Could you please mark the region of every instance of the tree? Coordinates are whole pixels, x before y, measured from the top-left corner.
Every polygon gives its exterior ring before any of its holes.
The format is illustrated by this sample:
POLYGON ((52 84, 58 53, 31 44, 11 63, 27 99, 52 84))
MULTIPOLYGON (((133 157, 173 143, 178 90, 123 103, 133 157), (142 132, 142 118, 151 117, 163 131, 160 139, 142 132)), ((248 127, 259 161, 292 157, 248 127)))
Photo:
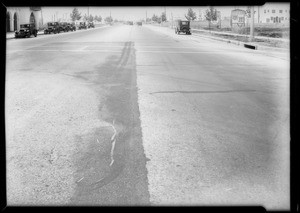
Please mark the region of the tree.
POLYGON ((84 14, 83 18, 82 16, 83 21, 88 21, 88 17, 87 14, 84 14))
POLYGON ((185 16, 187 20, 191 21, 192 19, 192 21, 196 19, 197 18, 196 13, 191 9, 193 8, 189 8, 188 11, 188 12, 185 16))
POLYGON ((89 23, 90 22, 93 22, 94 20, 94 18, 91 14, 88 18, 89 23))
POLYGON ((94 18, 96 21, 101 22, 102 21, 102 17, 99 15, 98 17, 97 14, 94 18))
POLYGON ((109 23, 113 22, 113 20, 111 16, 109 16, 105 18, 105 22, 109 23))
POLYGON ((80 20, 81 18, 81 12, 80 14, 77 8, 74 8, 72 11, 72 13, 70 15, 72 21, 80 20))
POLYGON ((165 12, 163 12, 161 16, 162 17, 160 17, 162 22, 166 22, 167 20, 165 12))
POLYGON ((210 7, 210 8, 206 10, 205 18, 210 22, 212 21, 216 21, 217 19, 217 10, 212 7, 210 7))
POLYGON ((159 18, 159 17, 154 14, 153 15, 151 19, 153 20, 151 21, 158 22, 159 18))

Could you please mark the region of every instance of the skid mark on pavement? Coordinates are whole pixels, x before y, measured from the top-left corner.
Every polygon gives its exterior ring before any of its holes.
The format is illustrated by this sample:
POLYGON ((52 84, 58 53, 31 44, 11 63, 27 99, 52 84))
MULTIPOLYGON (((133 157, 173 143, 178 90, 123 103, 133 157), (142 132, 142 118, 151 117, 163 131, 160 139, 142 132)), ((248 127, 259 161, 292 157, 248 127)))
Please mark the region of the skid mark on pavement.
MULTIPOLYGON (((137 103, 136 73, 135 66, 135 55, 134 44, 131 42, 125 42, 123 48, 121 55, 111 55, 106 58, 106 62, 96 66, 93 75, 86 75, 87 72, 77 73, 78 76, 85 76, 86 81, 93 82, 93 86, 97 91, 97 88, 105 89, 107 94, 103 105, 99 106, 99 117, 109 123, 109 134, 111 135, 102 141, 106 143, 105 160, 99 164, 99 160, 94 160, 94 166, 101 165, 98 169, 103 171, 96 172, 97 175, 93 177, 93 181, 87 181, 85 177, 78 185, 77 191, 72 200, 71 205, 82 205, 94 204, 103 205, 115 204, 119 205, 142 204, 148 204, 150 199, 149 197, 146 164, 142 143, 139 115, 139 111, 137 103)), ((92 160, 93 156, 86 153, 86 158, 92 160)), ((78 179, 83 178, 80 175, 78 179)))
POLYGON ((225 90, 221 91, 166 91, 152 92, 148 94, 158 94, 175 93, 180 93, 193 94, 197 94, 214 93, 226 93, 243 92, 256 92, 256 90, 225 90))

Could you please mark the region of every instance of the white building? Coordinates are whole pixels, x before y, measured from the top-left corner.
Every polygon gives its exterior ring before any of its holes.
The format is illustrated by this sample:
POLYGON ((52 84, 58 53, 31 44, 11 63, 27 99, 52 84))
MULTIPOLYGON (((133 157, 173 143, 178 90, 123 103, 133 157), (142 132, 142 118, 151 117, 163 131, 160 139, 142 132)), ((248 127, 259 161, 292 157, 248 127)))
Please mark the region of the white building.
POLYGON ((290 15, 290 4, 288 3, 266 3, 266 4, 259 8, 259 23, 289 23, 290 15))
POLYGON ((20 24, 23 24, 34 23, 37 29, 42 25, 41 14, 41 8, 39 7, 7 7, 6 18, 6 32, 10 32, 21 29, 20 28, 20 24))
MULTIPOLYGON (((254 23, 289 23, 290 15, 290 3, 280 3, 270 2, 260 6, 254 6, 254 23)), ((245 7, 235 7, 235 9, 239 9, 246 10, 249 8, 245 7)), ((250 22, 250 18, 249 18, 245 21, 250 22)))

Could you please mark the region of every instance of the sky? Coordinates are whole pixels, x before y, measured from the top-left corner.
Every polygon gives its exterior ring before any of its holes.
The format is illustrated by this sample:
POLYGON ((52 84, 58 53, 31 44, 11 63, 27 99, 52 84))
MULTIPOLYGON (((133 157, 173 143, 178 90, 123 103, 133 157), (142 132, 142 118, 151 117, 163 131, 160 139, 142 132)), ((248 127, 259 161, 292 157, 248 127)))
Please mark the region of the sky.
MULTIPOLYGON (((160 16, 162 12, 166 11, 168 21, 172 19, 178 19, 182 18, 182 20, 187 12, 189 7, 180 7, 76 7, 82 15, 87 14, 94 15, 100 15, 103 19, 111 14, 112 18, 115 19, 127 21, 138 21, 146 18, 146 13, 148 18, 152 18, 153 14, 160 16)), ((51 21, 56 18, 66 19, 70 17, 70 14, 75 7, 42 7, 43 20, 44 22, 51 21)), ((221 12, 221 16, 230 16, 231 9, 236 9, 234 7, 221 6, 223 7, 214 7, 221 12)), ((198 16, 200 11, 204 11, 209 7, 191 7, 198 16)))

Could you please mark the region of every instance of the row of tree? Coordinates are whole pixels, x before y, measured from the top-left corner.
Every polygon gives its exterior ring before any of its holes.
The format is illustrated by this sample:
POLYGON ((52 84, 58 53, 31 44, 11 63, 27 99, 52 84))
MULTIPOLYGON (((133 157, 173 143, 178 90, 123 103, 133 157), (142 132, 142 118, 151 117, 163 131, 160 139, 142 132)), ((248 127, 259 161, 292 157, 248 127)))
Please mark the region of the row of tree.
MULTIPOLYGON (((93 16, 94 15, 85 15, 87 14, 81 15, 81 14, 78 10, 77 8, 74 8, 71 13, 70 16, 71 20, 73 21, 77 21, 82 19, 84 21, 91 21, 89 22, 96 21, 100 22, 102 21, 102 17, 97 15, 93 16)), ((105 22, 109 22, 109 23, 113 21, 112 17, 110 16, 109 16, 104 19, 105 22)))
MULTIPOLYGON (((72 21, 73 21, 81 20, 81 17, 83 21, 97 21, 101 22, 102 21, 102 17, 99 15, 100 16, 94 15, 96 16, 90 15, 85 15, 87 14, 81 15, 77 8, 74 8, 70 15, 72 21)), ((217 10, 213 7, 208 7, 210 8, 205 11, 205 16, 206 20, 211 21, 217 20, 217 10)), ((153 21, 159 23, 168 21, 167 20, 167 18, 165 12, 161 12, 163 13, 159 16, 158 16, 155 14, 153 14, 152 18, 147 18, 147 22, 153 21)), ((187 14, 185 14, 185 18, 190 21, 197 19, 197 15, 196 14, 192 9, 193 8, 189 8, 187 12, 187 14)), ((109 23, 112 22, 113 22, 113 20, 111 16, 109 16, 105 18, 104 21, 109 23)))
POLYGON ((167 21, 166 15, 164 11, 160 16, 158 16, 155 14, 154 13, 151 19, 148 19, 147 17, 147 22, 152 21, 159 23, 167 21))
MULTIPOLYGON (((217 20, 217 10, 213 7, 208 7, 210 8, 205 11, 205 16, 206 20, 210 21, 214 21, 217 20)), ((167 21, 166 15, 164 12, 159 16, 153 14, 152 18, 150 19, 147 18, 147 22, 152 21, 159 23, 167 21)), ((193 8, 189 8, 187 12, 187 14, 185 14, 185 18, 190 21, 192 21, 197 19, 197 15, 196 14, 192 9, 193 8)))

